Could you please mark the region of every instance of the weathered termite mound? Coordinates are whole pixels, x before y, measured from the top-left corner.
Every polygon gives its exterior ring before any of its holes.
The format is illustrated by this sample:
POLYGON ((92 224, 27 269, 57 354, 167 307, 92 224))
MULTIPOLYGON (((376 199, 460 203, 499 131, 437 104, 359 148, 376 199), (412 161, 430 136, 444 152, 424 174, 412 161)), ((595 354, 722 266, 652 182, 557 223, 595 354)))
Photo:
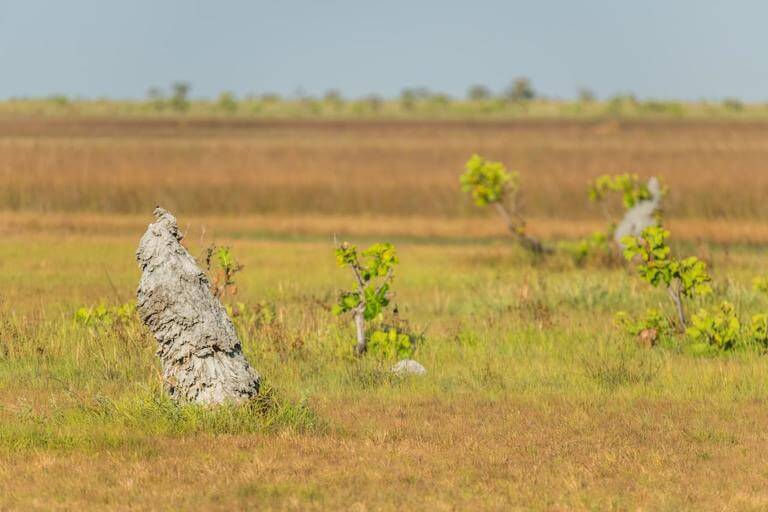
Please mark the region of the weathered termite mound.
POLYGON ((657 225, 658 221, 656 217, 656 212, 660 209, 663 196, 661 185, 656 177, 651 177, 647 183, 647 187, 651 197, 638 203, 626 212, 622 220, 617 226, 614 233, 614 238, 615 242, 621 245, 621 239, 627 236, 639 237, 645 228, 652 226, 657 225))
POLYGON ((158 355, 162 361, 164 386, 174 401, 203 404, 217 404, 229 401, 239 402, 258 394, 260 378, 245 358, 233 325, 220 301, 213 296, 207 278, 188 251, 181 244, 182 237, 175 217, 158 206, 154 212, 156 221, 150 225, 141 240, 136 255, 142 273, 137 292, 137 310, 142 320, 153 333, 158 343, 158 355))

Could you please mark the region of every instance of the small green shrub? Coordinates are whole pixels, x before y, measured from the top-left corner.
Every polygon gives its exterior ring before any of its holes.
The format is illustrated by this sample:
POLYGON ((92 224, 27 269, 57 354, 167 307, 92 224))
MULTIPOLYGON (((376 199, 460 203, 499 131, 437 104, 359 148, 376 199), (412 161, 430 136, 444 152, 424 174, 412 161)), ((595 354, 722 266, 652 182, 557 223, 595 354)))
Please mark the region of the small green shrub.
POLYGON ((681 330, 685 329, 687 323, 682 302, 682 298, 691 298, 708 294, 712 291, 709 284, 711 280, 704 262, 695 257, 690 257, 680 260, 670 256, 670 249, 666 241, 671 233, 659 226, 650 226, 643 231, 640 237, 625 237, 620 241, 624 246, 624 254, 627 260, 638 262, 636 269, 640 277, 655 287, 661 285, 665 286, 676 308, 681 330))
POLYGON ((236 98, 233 93, 226 91, 220 94, 218 100, 217 105, 219 109, 223 111, 231 114, 236 112, 238 108, 238 103, 236 98))
POLYGON ((74 319, 77 324, 88 327, 106 327, 118 324, 126 324, 132 321, 136 318, 136 306, 135 302, 128 302, 123 304, 109 306, 102 303, 95 306, 81 307, 77 309, 74 315, 74 319))
POLYGON ((755 291, 763 293, 768 293, 768 276, 756 276, 752 281, 752 287, 755 291))
POLYGON ((716 307, 710 310, 702 309, 691 317, 691 326, 687 328, 686 334, 693 342, 706 344, 721 350, 728 350, 734 348, 738 343, 741 330, 741 325, 733 305, 727 301, 723 301, 716 307))
POLYGON ((508 195, 516 193, 519 185, 519 174, 515 172, 509 172, 502 162, 489 161, 479 155, 475 154, 467 161, 465 173, 461 175, 460 180, 462 190, 469 193, 477 206, 484 206, 504 200, 508 195))
POLYGON ((336 245, 336 259, 340 267, 347 267, 352 270, 356 283, 356 289, 340 291, 337 302, 332 309, 333 314, 340 315, 351 312, 355 323, 357 338, 356 352, 359 356, 367 350, 367 339, 365 335, 365 322, 377 318, 390 303, 390 284, 394 277, 394 268, 399 262, 394 245, 387 243, 378 243, 371 246, 359 254, 355 245, 344 242, 336 245))
POLYGON ((590 261, 607 264, 613 262, 616 258, 614 248, 610 241, 609 235, 603 232, 598 231, 575 242, 564 242, 560 244, 561 249, 568 253, 571 257, 576 265, 581 266, 590 261))
POLYGON ((760 348, 764 350, 768 349, 768 315, 764 314, 756 314, 751 317, 750 329, 749 333, 751 342, 760 348))
POLYGON ((423 333, 416 333, 412 331, 406 322, 399 320, 395 314, 395 321, 389 324, 383 323, 375 328, 371 333, 368 348, 371 353, 383 360, 411 358, 419 345, 423 342, 424 338, 423 333))
POLYGON ((541 242, 526 233, 526 222, 517 210, 516 203, 516 198, 519 188, 519 173, 507 171, 503 163, 487 160, 479 155, 475 154, 465 163, 465 171, 460 177, 460 183, 463 191, 470 194, 475 204, 480 207, 493 206, 509 230, 517 239, 523 247, 537 255, 552 251, 543 246, 541 242))
POLYGON ((233 253, 229 247, 212 244, 205 250, 204 263, 211 285, 214 296, 221 298, 229 297, 236 295, 238 290, 235 281, 235 275, 245 267, 235 260, 233 253))
POLYGON ((706 264, 696 257, 690 257, 680 260, 670 257, 670 247, 665 243, 671 232, 657 226, 652 226, 645 229, 640 238, 626 237, 621 240, 625 247, 624 252, 626 258, 631 261, 639 257, 640 262, 636 268, 640 276, 654 287, 662 284, 669 286, 676 280, 680 281, 682 295, 689 297, 711 293, 711 288, 708 284, 711 280, 706 268, 706 264))
POLYGON ((654 308, 648 308, 644 316, 637 318, 633 318, 626 312, 622 311, 616 314, 614 318, 616 325, 630 335, 636 337, 640 337, 640 341, 644 344, 653 346, 662 337, 670 336, 673 333, 674 327, 671 321, 660 311, 654 308))

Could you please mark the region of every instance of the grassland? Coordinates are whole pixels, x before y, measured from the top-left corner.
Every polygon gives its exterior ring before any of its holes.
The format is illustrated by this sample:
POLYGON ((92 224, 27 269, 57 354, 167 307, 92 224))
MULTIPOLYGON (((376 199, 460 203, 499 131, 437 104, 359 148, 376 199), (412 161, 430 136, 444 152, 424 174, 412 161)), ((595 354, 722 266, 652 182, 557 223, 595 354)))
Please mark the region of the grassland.
POLYGON ((612 325, 614 312, 666 305, 667 298, 620 267, 577 268, 560 254, 538 264, 507 241, 494 219, 478 213, 461 197, 455 180, 467 155, 475 150, 505 161, 524 175, 524 206, 535 232, 549 239, 567 238, 603 225, 605 219, 584 200, 585 181, 601 172, 630 171, 663 176, 672 189, 666 212, 677 240, 675 250, 704 256, 711 264, 716 292, 745 312, 768 311, 768 297, 750 289, 751 277, 765 273, 765 172, 768 132, 760 122, 584 122, 430 123, 206 122, 5 119, 0 130, 0 509, 337 509, 758 510, 768 508, 768 469, 763 456, 768 429, 768 358, 754 351, 740 350, 714 357, 692 357, 681 339, 649 351, 612 325), (238 301, 274 304, 279 321, 275 325, 241 330, 245 350, 272 390, 252 408, 211 411, 172 406, 161 394, 153 341, 136 320, 120 326, 82 327, 72 317, 80 305, 130 301, 139 275, 132 254, 156 201, 176 211, 194 255, 211 239, 230 245, 243 264, 238 301), (398 244, 402 263, 395 285, 400 312, 428 332, 416 356, 430 371, 423 379, 397 379, 387 373, 390 362, 351 358, 352 326, 327 312, 336 291, 350 279, 333 261, 331 234, 364 242, 385 238, 398 244))

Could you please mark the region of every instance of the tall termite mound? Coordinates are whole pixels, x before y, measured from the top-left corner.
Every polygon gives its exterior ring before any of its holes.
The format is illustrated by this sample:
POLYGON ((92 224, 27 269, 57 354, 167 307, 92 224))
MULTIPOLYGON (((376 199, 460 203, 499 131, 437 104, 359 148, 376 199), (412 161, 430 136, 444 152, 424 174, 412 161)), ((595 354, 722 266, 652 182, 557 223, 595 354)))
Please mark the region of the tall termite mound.
POLYGON ((157 221, 149 225, 139 244, 136 257, 142 273, 137 292, 137 310, 142 320, 153 333, 158 343, 158 355, 162 362, 164 386, 174 401, 187 403, 208 404, 244 401, 258 393, 260 377, 245 358, 233 325, 220 301, 213 296, 206 276, 189 253, 181 244, 182 237, 175 216, 158 206, 154 212, 157 221))
POLYGON ((627 236, 639 237, 645 228, 659 224, 655 214, 659 211, 663 197, 662 187, 659 181, 656 177, 651 177, 647 183, 647 188, 651 198, 640 201, 626 212, 622 220, 617 226, 614 233, 614 239, 617 244, 621 245, 621 240, 627 236))

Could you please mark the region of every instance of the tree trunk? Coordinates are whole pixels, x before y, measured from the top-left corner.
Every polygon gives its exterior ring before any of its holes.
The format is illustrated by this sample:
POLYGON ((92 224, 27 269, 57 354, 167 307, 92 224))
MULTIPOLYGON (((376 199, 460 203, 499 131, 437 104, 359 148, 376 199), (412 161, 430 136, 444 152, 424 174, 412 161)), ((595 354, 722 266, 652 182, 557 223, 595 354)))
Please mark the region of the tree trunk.
POLYGON ((260 377, 252 368, 244 356, 233 325, 220 301, 212 295, 208 279, 188 251, 179 243, 182 239, 175 217, 158 206, 155 210, 156 223, 150 224, 140 242, 136 255, 142 273, 137 292, 137 310, 141 318, 153 333, 158 343, 158 355, 162 362, 164 386, 174 401, 187 403, 208 404, 245 401, 258 393, 260 377))
POLYGON ((682 302, 681 293, 680 294, 681 283, 676 278, 670 285, 667 290, 669 295, 675 306, 678 317, 679 325, 679 331, 684 332, 687 326, 687 322, 682 302))
POLYGON ((520 225, 514 222, 510 213, 504 205, 498 202, 493 203, 493 204, 497 212, 502 218, 508 229, 518 240, 523 247, 528 250, 537 255, 541 255, 552 251, 547 248, 537 239, 529 235, 524 232, 524 225, 520 225))
POLYGON ((367 347, 367 342, 365 336, 364 315, 364 311, 356 310, 354 313, 354 319, 356 331, 357 342, 355 350, 356 355, 360 356, 366 351, 367 347))

